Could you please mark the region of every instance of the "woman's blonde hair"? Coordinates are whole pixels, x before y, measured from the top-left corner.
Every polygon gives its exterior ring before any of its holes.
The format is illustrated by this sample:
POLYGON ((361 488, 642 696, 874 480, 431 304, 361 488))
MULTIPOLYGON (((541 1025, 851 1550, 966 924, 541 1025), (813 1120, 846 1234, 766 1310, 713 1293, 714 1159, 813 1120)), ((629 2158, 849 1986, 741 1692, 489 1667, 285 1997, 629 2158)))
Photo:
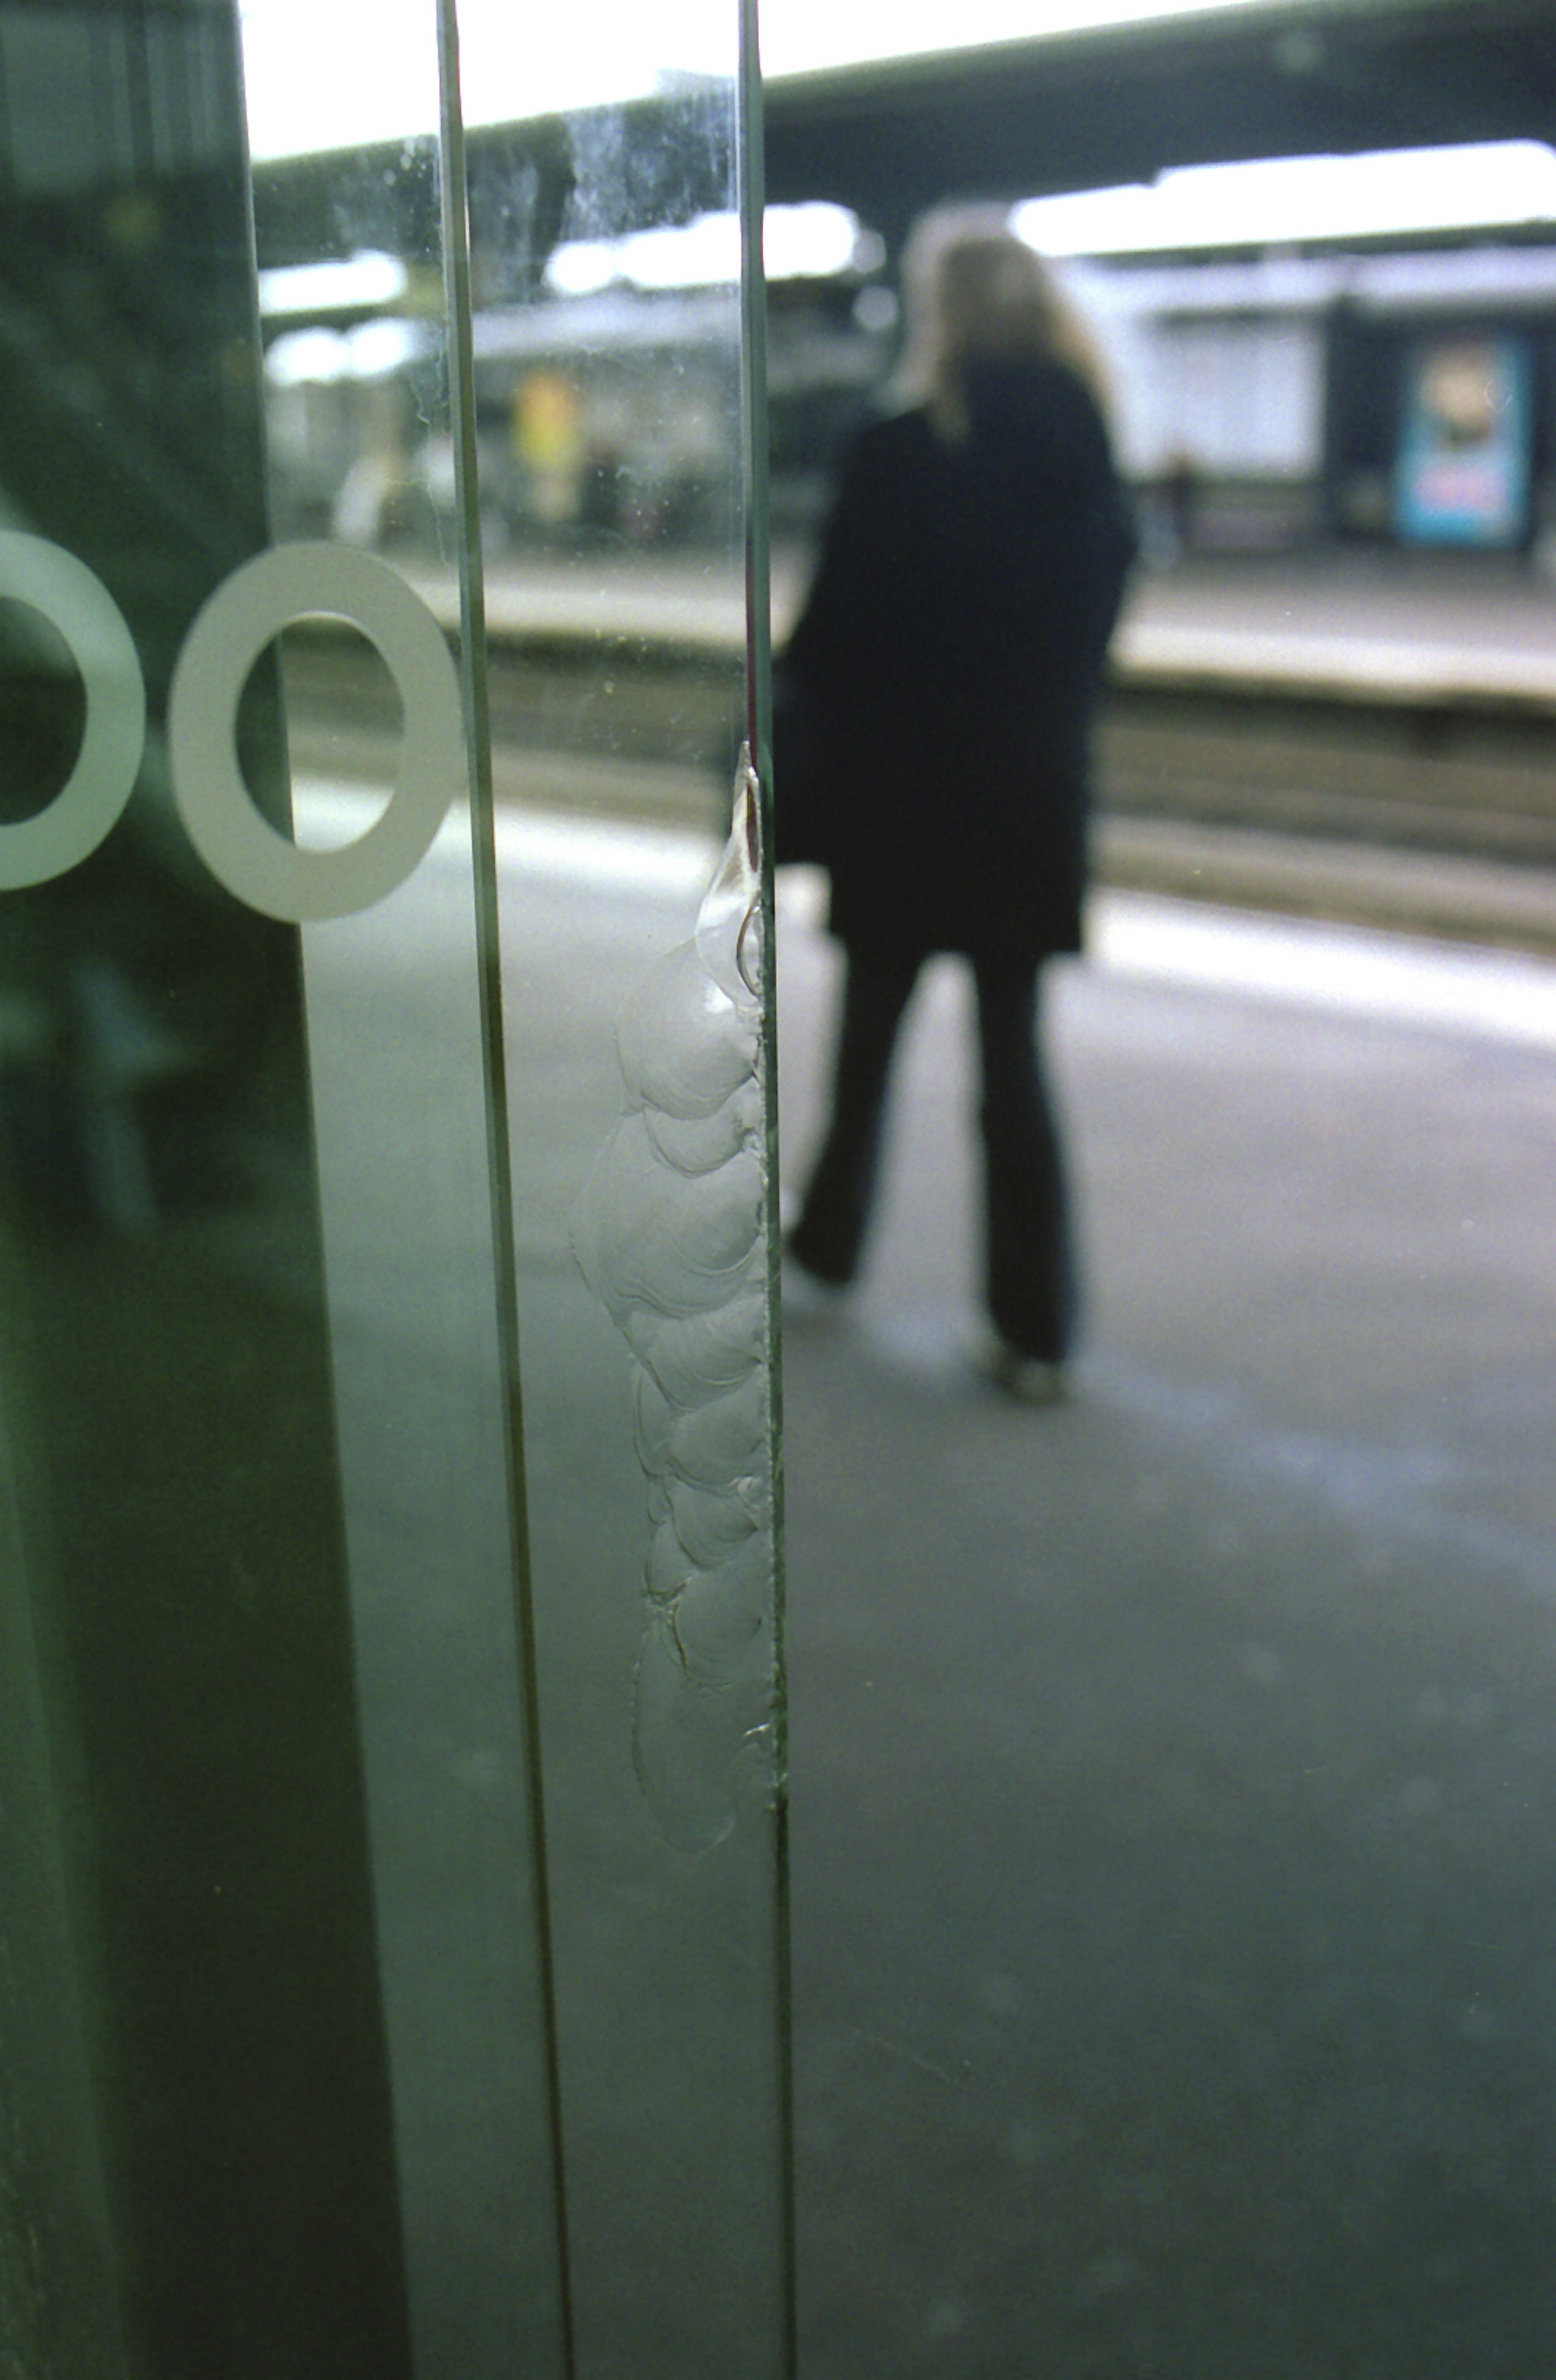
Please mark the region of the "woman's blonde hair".
POLYGON ((964 374, 973 360, 1050 358, 1075 370, 1106 412, 1109 401, 1106 371, 1090 333, 1062 289, 1048 263, 1011 230, 1002 212, 964 207, 941 209, 920 219, 908 242, 904 262, 908 333, 903 376, 904 393, 928 407, 942 433, 954 439, 966 434, 964 374))

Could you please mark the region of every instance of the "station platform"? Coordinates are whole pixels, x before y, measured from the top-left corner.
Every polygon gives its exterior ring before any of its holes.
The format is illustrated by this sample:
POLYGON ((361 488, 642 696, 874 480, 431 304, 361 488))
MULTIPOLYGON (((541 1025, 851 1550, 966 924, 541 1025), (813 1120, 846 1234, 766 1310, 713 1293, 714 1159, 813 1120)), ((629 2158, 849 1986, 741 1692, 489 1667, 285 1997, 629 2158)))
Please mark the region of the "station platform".
MULTIPOLYGON (((1136 573, 1113 649, 1113 696, 1101 722, 1096 859, 1102 880, 1120 887, 1536 951, 1556 951, 1556 585, 1515 556, 1315 551, 1192 556, 1136 573)), ((492 561, 485 589, 495 684, 581 665, 585 652, 617 650, 638 691, 619 687, 602 753, 499 752, 498 790, 509 797, 687 821, 711 819, 727 783, 728 679, 744 651, 744 597, 732 565, 628 552, 492 561), (623 740, 628 702, 645 718, 650 678, 681 737, 700 718, 709 764, 668 764, 623 740)), ((774 641, 780 648, 803 595, 808 555, 792 541, 776 550, 771 577, 774 641)), ((452 621, 457 603, 452 582, 423 576, 416 583, 452 621)))
MULTIPOLYGON (((1102 890, 1088 962, 1052 969, 1046 1025, 1077 1187, 1088 1308, 1069 1402, 1036 1412, 997 1396, 967 1360, 979 1318, 969 989, 954 961, 927 970, 903 1048, 877 1237, 844 1310, 782 1316, 800 2364, 807 2380, 1533 2380, 1556 2369, 1556 2058, 1551 1814, 1556 1807, 1556 963, 1102 890)), ((768 2370, 738 2288, 705 2290, 728 2352, 688 2361, 675 2325, 714 2256, 771 2231, 770 2159, 750 2083, 771 1904, 738 1871, 655 1838, 631 1766, 631 1704, 648 1516, 624 1343, 570 1259, 568 1214, 622 1102, 613 1023, 651 957, 687 934, 714 856, 690 831, 511 810, 497 838, 517 1050, 512 1087, 528 1483, 566 2068, 584 2366, 653 2380, 768 2370)), ((419 1426, 390 1432, 369 1402, 356 1510, 383 1560, 373 1601, 383 1780, 421 1842, 403 1924, 414 2080, 465 2048, 459 1985, 489 1959, 475 1884, 490 1822, 429 1832, 429 1810, 486 1811, 489 1776, 447 1756, 498 1689, 449 1591, 468 1560, 478 1615, 502 1578, 486 1534, 456 1220, 427 1237, 419 1170, 381 1160, 408 1117, 441 1149, 472 1130, 463 840, 450 824, 413 885, 418 932, 387 907, 316 939, 310 978, 316 1076, 336 1135, 324 1179, 351 1353, 374 1400, 405 1383, 419 1426), (439 1514, 434 1579, 416 1514, 439 1514)), ((799 1184, 821 1124, 838 955, 820 929, 815 879, 785 870, 777 928, 782 1182, 799 1184)), ((426 2158, 421 2240, 456 2323, 513 2261, 456 2128, 426 2158)))
MULTIPOLYGON (((1433 699, 1506 706, 1556 718, 1556 585, 1517 558, 1500 555, 1319 552, 1190 555, 1167 567, 1137 571, 1114 652, 1120 682, 1168 675, 1224 682, 1233 688, 1299 688, 1377 703, 1433 699)), ((566 556, 499 556, 487 561, 485 593, 489 630, 495 644, 530 638, 643 638, 671 645, 735 652, 745 648, 743 593, 737 573, 723 561, 628 549, 566 556)), ((772 637, 780 647, 799 609, 809 565, 808 549, 792 540, 774 547, 772 572, 772 637)), ((408 567, 404 572, 443 614, 457 615, 454 575, 408 567)))
MULTIPOLYGON (((791 1307, 784 1333, 803 2343, 812 2380, 975 2380, 1047 2371, 1119 2380, 1193 2374, 1525 2380, 1556 2366, 1549 2243, 1556 2202, 1550 1813, 1556 1804, 1556 969, 1545 962, 1104 893, 1092 965, 1055 969, 1048 1026, 1076 1174, 1089 1318, 1067 1404, 1020 1409, 981 1383, 967 1357, 979 1319, 970 1018, 954 962, 926 975, 903 1058, 878 1237, 844 1312, 791 1307)), ((818 1127, 835 961, 801 898, 779 927, 786 1175, 797 1182, 818 1127)))
POLYGON ((1114 655, 1120 681, 1172 677, 1222 681, 1232 692, 1298 691, 1391 708, 1429 702, 1556 718, 1556 585, 1519 559, 1501 555, 1333 552, 1188 557, 1169 569, 1137 574, 1114 655))

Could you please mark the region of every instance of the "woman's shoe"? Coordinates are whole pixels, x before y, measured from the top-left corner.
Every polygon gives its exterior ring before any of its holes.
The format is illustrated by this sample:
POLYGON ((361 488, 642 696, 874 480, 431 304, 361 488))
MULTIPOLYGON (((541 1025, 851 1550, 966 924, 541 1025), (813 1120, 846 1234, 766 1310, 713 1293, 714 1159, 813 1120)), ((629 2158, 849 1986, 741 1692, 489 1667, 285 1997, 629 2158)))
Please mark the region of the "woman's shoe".
POLYGON ((1025 1355, 1003 1341, 994 1338, 986 1344, 979 1358, 979 1367, 990 1383, 1013 1401, 1035 1407, 1050 1405, 1065 1401, 1071 1392, 1067 1372, 1064 1363, 1025 1355))
POLYGON ((811 1271, 785 1243, 782 1257, 782 1311, 785 1322, 801 1324, 841 1318, 852 1302, 852 1282, 833 1282, 811 1271))

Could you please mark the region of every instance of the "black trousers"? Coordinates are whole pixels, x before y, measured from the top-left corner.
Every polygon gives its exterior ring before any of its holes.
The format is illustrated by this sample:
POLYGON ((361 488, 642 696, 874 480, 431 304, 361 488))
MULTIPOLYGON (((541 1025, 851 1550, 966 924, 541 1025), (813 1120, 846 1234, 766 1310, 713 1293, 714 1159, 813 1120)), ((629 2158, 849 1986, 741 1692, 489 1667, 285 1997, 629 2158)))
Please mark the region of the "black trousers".
MULTIPOLYGON (((1000 1337, 1023 1356, 1058 1362, 1069 1353, 1076 1331, 1077 1299, 1068 1192, 1059 1132, 1040 1059, 1038 967, 974 961, 981 1071, 980 1126, 984 1159, 986 1304, 1000 1337)), ((849 950, 834 1063, 831 1123, 789 1246, 806 1269, 825 1281, 850 1281, 857 1269, 877 1188, 893 1060, 904 1014, 921 968, 918 956, 849 950)))

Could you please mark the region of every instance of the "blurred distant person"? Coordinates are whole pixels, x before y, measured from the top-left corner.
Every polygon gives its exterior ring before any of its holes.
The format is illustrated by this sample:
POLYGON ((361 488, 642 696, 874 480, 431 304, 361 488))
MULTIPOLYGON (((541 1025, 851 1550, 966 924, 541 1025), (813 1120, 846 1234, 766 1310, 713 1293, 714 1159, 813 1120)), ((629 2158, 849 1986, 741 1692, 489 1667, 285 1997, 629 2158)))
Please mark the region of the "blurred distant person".
POLYGON ((818 859, 831 870, 830 926, 847 957, 828 1130, 787 1253, 813 1281, 840 1287, 854 1279, 872 1211, 893 1049, 921 965, 932 953, 959 953, 971 963, 979 1006, 990 1376, 1011 1393, 1039 1402, 1062 1392, 1077 1325, 1076 1272, 1062 1145, 1039 1050, 1039 984, 1045 961, 1078 951, 1088 874, 1088 735, 1135 540, 1130 515, 1112 457, 1101 371, 1088 339, 1041 259, 996 220, 959 211, 925 219, 910 247, 907 275, 909 407, 866 427, 847 457, 808 601, 780 669, 775 780, 779 856, 818 859), (804 839, 786 848, 784 763, 791 753, 804 839))
POLYGON ((1168 566, 1194 549, 1201 474, 1192 455, 1184 448, 1174 449, 1149 490, 1146 541, 1148 559, 1161 566, 1168 566))

